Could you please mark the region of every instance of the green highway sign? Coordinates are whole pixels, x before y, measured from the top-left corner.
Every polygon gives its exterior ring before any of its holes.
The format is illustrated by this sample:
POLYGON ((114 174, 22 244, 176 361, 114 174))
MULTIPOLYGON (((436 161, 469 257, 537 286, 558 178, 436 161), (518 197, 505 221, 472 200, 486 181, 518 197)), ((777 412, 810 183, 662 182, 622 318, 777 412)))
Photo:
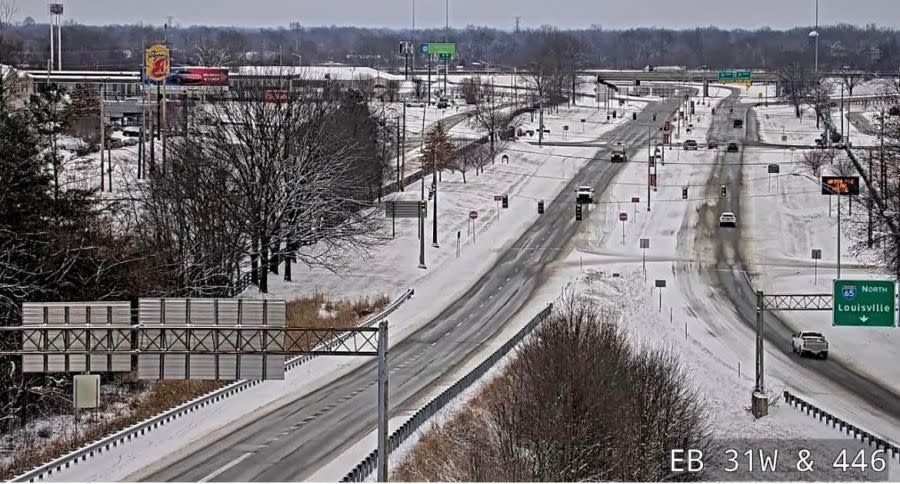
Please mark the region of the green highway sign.
POLYGON ((718 82, 722 83, 739 82, 750 82, 752 79, 752 72, 748 70, 723 70, 718 72, 718 82))
POLYGON ((887 280, 835 280, 833 290, 833 326, 853 326, 892 327, 896 326, 895 282, 887 280))
POLYGON ((456 43, 448 42, 430 42, 421 44, 420 51, 424 54, 433 55, 456 56, 456 43))

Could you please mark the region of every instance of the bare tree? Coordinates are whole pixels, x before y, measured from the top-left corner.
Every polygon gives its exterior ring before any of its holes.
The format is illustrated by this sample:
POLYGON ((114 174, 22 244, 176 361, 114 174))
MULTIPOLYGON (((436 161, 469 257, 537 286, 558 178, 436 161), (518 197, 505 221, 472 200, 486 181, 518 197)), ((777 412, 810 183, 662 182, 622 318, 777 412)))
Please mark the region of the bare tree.
POLYGON ((816 127, 819 128, 821 122, 825 122, 827 126, 831 126, 831 106, 832 102, 831 98, 832 84, 823 78, 819 78, 810 86, 805 100, 806 104, 810 106, 816 114, 816 127))
POLYGON ((425 135, 424 143, 419 158, 420 169, 424 172, 429 173, 435 168, 438 172, 447 169, 453 169, 455 165, 455 156, 454 147, 448 132, 443 122, 439 120, 425 135))
MULTIPOLYGON (((230 98, 211 103, 196 111, 196 118, 190 125, 201 127, 189 137, 173 143, 173 165, 197 165, 207 171, 210 186, 218 186, 219 200, 208 200, 192 211, 191 220, 211 210, 221 212, 227 218, 212 217, 209 222, 198 220, 199 228, 218 219, 220 228, 229 232, 221 239, 228 247, 204 247, 200 258, 179 255, 188 263, 212 256, 217 276, 231 270, 227 256, 239 244, 242 256, 249 256, 253 277, 261 292, 268 292, 267 272, 277 268, 277 260, 285 261, 286 278, 293 260, 337 270, 346 256, 342 250, 365 251, 375 242, 379 221, 375 211, 368 209, 369 182, 357 165, 369 163, 356 148, 355 137, 347 132, 340 103, 323 100, 314 93, 291 93, 288 99, 277 102, 266 102, 262 85, 230 92, 230 98)), ((187 174, 179 174, 180 178, 195 179, 187 174)))
POLYGON ((800 165, 808 169, 812 175, 816 177, 820 176, 822 167, 833 162, 835 155, 835 150, 814 149, 804 153, 799 162, 800 165))
POLYGON ((865 74, 862 70, 853 69, 848 66, 842 66, 840 70, 840 82, 847 91, 850 97, 853 95, 853 90, 865 80, 865 74))
POLYGON ((494 87, 485 82, 481 87, 477 102, 469 119, 469 124, 484 132, 488 138, 491 158, 496 155, 495 144, 497 139, 503 130, 507 129, 511 119, 508 107, 504 105, 502 96, 494 87))
POLYGON ((781 87, 781 91, 777 96, 795 107, 795 117, 801 117, 800 108, 807 98, 814 84, 813 79, 813 74, 808 67, 804 66, 796 62, 794 62, 783 66, 776 71, 781 87))
POLYGON ((0 2, 0 30, 12 24, 14 18, 18 11, 17 3, 16 0, 4 0, 0 2))
POLYGON ((193 48, 195 52, 192 59, 196 65, 201 66, 213 67, 230 66, 234 63, 231 50, 228 46, 224 45, 220 42, 213 41, 206 37, 203 37, 198 45, 193 48))

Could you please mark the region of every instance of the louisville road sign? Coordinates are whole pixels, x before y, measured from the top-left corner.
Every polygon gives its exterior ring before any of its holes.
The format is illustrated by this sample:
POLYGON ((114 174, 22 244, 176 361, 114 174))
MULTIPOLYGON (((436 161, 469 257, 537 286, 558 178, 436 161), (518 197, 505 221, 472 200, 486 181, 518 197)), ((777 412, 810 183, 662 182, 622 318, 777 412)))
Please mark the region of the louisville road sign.
POLYGON ((835 280, 833 290, 833 326, 857 326, 892 327, 896 325, 895 282, 887 280, 835 280))

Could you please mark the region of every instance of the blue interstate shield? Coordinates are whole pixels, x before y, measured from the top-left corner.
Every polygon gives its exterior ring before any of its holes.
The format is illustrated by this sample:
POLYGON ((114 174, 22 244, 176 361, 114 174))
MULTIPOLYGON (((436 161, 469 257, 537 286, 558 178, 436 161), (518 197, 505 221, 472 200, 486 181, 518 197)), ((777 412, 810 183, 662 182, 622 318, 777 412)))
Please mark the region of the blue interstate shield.
POLYGON ((843 298, 846 300, 851 301, 856 298, 857 292, 856 286, 852 285, 843 286, 842 291, 843 298))

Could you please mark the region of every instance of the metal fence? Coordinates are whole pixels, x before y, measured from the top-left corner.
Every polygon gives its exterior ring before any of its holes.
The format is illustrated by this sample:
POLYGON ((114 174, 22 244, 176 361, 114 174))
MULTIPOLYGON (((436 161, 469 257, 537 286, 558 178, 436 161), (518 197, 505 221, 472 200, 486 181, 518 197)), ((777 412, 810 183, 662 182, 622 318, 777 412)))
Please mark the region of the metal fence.
MULTIPOLYGON (((415 413, 398 429, 390 435, 388 443, 388 452, 394 451, 408 438, 439 411, 477 381, 491 368, 511 350, 516 346, 541 322, 552 312, 552 304, 549 305, 528 322, 524 327, 481 363, 415 413)), ((368 476, 375 471, 378 454, 377 448, 358 464, 343 478, 340 482, 364 482, 368 476)))
POLYGON ((882 450, 890 456, 896 459, 900 463, 900 447, 882 438, 860 428, 824 410, 823 410, 786 390, 783 394, 786 403, 793 406, 803 413, 822 422, 827 426, 837 429, 870 446, 874 446, 876 450, 882 450))

